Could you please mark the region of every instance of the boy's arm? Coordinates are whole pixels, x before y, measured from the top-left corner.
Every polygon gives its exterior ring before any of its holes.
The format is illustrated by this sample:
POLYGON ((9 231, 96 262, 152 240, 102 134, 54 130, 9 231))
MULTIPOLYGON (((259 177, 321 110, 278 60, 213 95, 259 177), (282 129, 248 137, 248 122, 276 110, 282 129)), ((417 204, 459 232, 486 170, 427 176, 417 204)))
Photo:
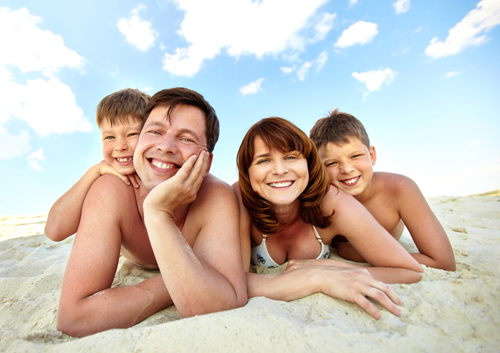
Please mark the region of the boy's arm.
POLYGON ((80 337, 114 328, 127 328, 139 322, 161 309, 173 303, 160 275, 155 276, 134 285, 111 288, 118 264, 122 242, 128 242, 130 248, 144 247, 147 238, 137 209, 135 195, 132 190, 113 177, 101 177, 93 184, 88 193, 83 205, 81 221, 73 245, 63 278, 57 321, 58 329, 67 334, 80 337))
POLYGON ((450 271, 455 271, 456 267, 452 248, 446 233, 437 218, 432 211, 418 187, 414 181, 406 177, 401 177, 398 186, 399 197, 398 206, 398 211, 402 219, 419 251, 419 253, 413 253, 412 256, 420 263, 430 267, 442 269, 450 271))
POLYGON ((112 174, 118 176, 128 185, 132 182, 136 188, 140 186, 134 175, 128 176, 119 175, 107 162, 103 161, 98 164, 93 166, 83 175, 81 179, 62 196, 58 199, 50 209, 45 227, 45 233, 50 240, 57 241, 61 241, 76 233, 79 225, 82 208, 83 203, 88 191, 94 182, 99 177, 106 174, 112 174))
MULTIPOLYGON (((202 184, 207 165, 208 152, 202 152, 199 158, 190 157, 175 176, 161 183, 151 191, 144 202, 144 218, 153 250, 165 283, 180 315, 186 317, 241 307, 247 302, 247 291, 246 278, 243 268, 238 230, 238 207, 235 195, 227 185, 215 180, 209 175, 202 188, 202 184), (200 227, 192 248, 173 220, 175 211, 189 204, 189 213, 186 219, 197 223, 200 227)), ((192 228, 192 224, 184 224, 183 229, 192 228)))

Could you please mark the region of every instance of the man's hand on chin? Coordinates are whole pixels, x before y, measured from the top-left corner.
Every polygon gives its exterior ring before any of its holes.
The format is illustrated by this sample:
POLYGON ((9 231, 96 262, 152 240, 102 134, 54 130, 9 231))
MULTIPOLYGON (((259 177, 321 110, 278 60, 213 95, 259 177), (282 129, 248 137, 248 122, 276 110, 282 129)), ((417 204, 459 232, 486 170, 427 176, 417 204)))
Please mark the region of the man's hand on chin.
POLYGON ((162 182, 152 189, 146 198, 143 205, 145 214, 152 212, 162 212, 167 214, 172 218, 176 210, 185 205, 187 205, 194 201, 205 176, 208 165, 209 153, 203 150, 199 156, 193 155, 188 158, 176 174, 169 179, 162 182))

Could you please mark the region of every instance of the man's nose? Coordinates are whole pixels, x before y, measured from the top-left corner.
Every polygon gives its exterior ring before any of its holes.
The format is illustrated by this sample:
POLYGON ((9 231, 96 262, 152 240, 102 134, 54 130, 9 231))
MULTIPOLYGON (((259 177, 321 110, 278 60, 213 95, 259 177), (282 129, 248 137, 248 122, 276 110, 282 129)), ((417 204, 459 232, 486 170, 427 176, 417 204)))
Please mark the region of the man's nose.
POLYGON ((167 134, 165 134, 158 145, 157 144, 157 149, 165 153, 176 153, 178 150, 177 141, 178 143, 177 139, 167 134))

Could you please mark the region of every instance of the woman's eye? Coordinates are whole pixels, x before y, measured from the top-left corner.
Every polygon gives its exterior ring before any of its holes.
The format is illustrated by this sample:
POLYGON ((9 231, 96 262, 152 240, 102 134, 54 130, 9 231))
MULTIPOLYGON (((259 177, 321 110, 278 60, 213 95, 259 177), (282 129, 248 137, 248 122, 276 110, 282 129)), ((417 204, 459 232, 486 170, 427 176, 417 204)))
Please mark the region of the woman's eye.
POLYGON ((284 159, 288 160, 292 160, 297 159, 297 157, 293 155, 289 155, 291 156, 288 156, 284 159))
POLYGON ((261 159, 263 160, 259 160, 256 164, 268 163, 269 161, 269 159, 261 159))

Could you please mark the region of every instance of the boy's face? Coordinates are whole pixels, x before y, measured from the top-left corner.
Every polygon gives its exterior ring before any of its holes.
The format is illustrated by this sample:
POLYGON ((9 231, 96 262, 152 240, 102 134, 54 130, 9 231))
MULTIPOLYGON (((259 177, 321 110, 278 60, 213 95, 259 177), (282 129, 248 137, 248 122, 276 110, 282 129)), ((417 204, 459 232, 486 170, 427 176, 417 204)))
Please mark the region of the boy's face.
POLYGON ((354 196, 360 195, 370 184, 373 174, 373 166, 376 160, 376 154, 375 149, 372 145, 369 149, 356 137, 350 137, 348 143, 340 145, 329 143, 320 147, 318 151, 322 161, 327 168, 330 178, 330 183, 354 196))
POLYGON ((101 135, 103 156, 106 162, 112 166, 117 172, 123 175, 128 175, 134 173, 133 157, 141 127, 141 122, 131 118, 130 117, 126 123, 117 122, 111 126, 110 122, 104 120, 101 125, 101 135))
MULTIPOLYGON (((193 155, 199 156, 202 151, 207 151, 207 141, 205 133, 206 120, 205 115, 201 110, 195 107, 181 104, 172 113, 170 119, 167 118, 168 106, 157 106, 151 112, 142 130, 135 153, 134 162, 138 174, 147 189, 151 190, 160 183, 174 176, 188 158, 193 155)), ((209 170, 211 164, 212 154, 209 154, 209 170)))

